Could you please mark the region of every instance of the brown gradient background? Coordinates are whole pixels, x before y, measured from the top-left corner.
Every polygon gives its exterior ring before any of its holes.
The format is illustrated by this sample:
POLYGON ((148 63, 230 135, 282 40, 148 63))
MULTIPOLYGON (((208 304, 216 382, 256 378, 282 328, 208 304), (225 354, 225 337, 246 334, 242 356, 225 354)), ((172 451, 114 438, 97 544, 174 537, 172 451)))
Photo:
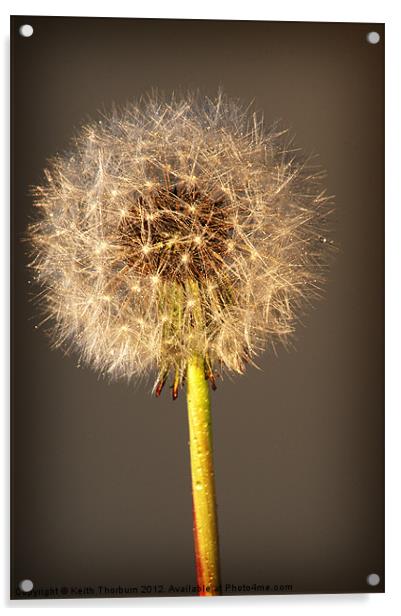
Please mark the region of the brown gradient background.
POLYGON ((11 18, 12 51, 13 325, 12 488, 12 597, 19 598, 16 588, 21 579, 32 578, 36 589, 79 587, 195 584, 187 420, 184 394, 174 404, 166 391, 160 400, 149 395, 151 384, 108 384, 89 369, 76 369, 76 359, 50 350, 32 303, 24 244, 20 241, 33 210, 28 187, 41 181, 46 158, 66 147, 73 129, 99 109, 130 100, 155 86, 169 93, 172 89, 193 87, 213 96, 220 84, 228 95, 251 101, 264 113, 267 125, 278 118, 296 134, 296 143, 308 152, 319 152, 321 164, 328 170, 327 190, 336 196, 336 240, 341 248, 331 269, 325 299, 306 315, 295 339, 296 351, 267 352, 259 359, 261 370, 249 369, 245 376, 221 381, 212 401, 222 580, 223 584, 291 584, 294 593, 383 592, 384 586, 384 344, 383 340, 384 234, 383 137, 384 25, 378 24, 297 23, 24 17, 11 18), (19 24, 32 23, 35 35, 25 39, 18 35, 19 24), (369 45, 364 37, 372 29, 383 36, 379 45, 369 45), (378 587, 368 587, 365 577, 375 571, 383 579, 378 587))

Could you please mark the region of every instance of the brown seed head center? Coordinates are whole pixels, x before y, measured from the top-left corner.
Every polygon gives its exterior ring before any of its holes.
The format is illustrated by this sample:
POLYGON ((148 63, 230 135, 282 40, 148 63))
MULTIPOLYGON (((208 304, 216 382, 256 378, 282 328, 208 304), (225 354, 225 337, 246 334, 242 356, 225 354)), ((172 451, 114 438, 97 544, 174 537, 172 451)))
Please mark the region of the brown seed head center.
POLYGON ((124 248, 124 261, 141 274, 156 275, 170 279, 183 279, 190 278, 198 281, 213 278, 224 263, 234 244, 233 238, 234 228, 232 219, 230 203, 226 195, 219 189, 203 190, 195 184, 181 181, 166 185, 158 185, 141 194, 136 194, 132 196, 130 205, 119 226, 121 243, 124 248))

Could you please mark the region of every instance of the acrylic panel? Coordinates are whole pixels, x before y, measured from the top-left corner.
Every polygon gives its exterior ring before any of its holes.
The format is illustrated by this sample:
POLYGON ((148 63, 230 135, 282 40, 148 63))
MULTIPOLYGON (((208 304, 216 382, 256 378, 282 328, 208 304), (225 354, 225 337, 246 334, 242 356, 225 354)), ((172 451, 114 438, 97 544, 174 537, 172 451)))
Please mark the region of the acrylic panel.
POLYGON ((11 409, 11 595, 12 599, 384 592, 384 24, 321 23, 12 16, 11 25, 12 404, 11 409))

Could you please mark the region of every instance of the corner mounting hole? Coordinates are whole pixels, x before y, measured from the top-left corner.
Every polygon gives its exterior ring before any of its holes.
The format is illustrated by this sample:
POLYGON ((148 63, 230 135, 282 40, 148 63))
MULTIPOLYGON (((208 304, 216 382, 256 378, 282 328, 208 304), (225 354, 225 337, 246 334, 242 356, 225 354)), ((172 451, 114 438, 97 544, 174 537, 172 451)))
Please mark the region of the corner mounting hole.
POLYGON ((19 583, 19 587, 22 591, 27 593, 31 591, 32 591, 34 585, 31 579, 24 579, 19 583))
POLYGON ((372 573, 367 576, 367 581, 368 585, 373 586, 377 586, 380 582, 380 577, 379 575, 375 573, 372 573))
POLYGON ((25 25, 21 25, 19 29, 19 34, 23 37, 31 37, 33 33, 33 28, 32 26, 28 24, 23 24, 25 25))
POLYGON ((379 33, 375 31, 372 31, 367 34, 366 38, 369 44, 375 44, 379 43, 380 39, 380 35, 379 33))

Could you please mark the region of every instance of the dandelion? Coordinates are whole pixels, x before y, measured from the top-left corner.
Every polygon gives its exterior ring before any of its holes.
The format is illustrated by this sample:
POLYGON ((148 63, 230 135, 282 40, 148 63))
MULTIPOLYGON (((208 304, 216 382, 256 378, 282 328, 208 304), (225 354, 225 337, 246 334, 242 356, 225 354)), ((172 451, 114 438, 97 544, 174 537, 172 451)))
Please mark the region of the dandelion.
POLYGON ((54 346, 77 352, 80 361, 112 379, 133 379, 153 374, 153 391, 158 397, 169 378, 174 399, 186 384, 188 408, 197 578, 202 594, 218 594, 219 580, 218 538, 213 470, 209 384, 215 389, 218 375, 243 372, 268 345, 288 341, 306 304, 320 297, 331 242, 327 236, 327 221, 331 202, 323 186, 324 172, 296 149, 287 133, 276 126, 265 128, 261 117, 220 93, 214 100, 197 94, 165 99, 155 94, 113 112, 100 123, 92 122, 80 129, 69 151, 50 160, 44 183, 34 189, 37 217, 29 226, 28 236, 32 247, 31 267, 42 288, 39 296, 54 346))

